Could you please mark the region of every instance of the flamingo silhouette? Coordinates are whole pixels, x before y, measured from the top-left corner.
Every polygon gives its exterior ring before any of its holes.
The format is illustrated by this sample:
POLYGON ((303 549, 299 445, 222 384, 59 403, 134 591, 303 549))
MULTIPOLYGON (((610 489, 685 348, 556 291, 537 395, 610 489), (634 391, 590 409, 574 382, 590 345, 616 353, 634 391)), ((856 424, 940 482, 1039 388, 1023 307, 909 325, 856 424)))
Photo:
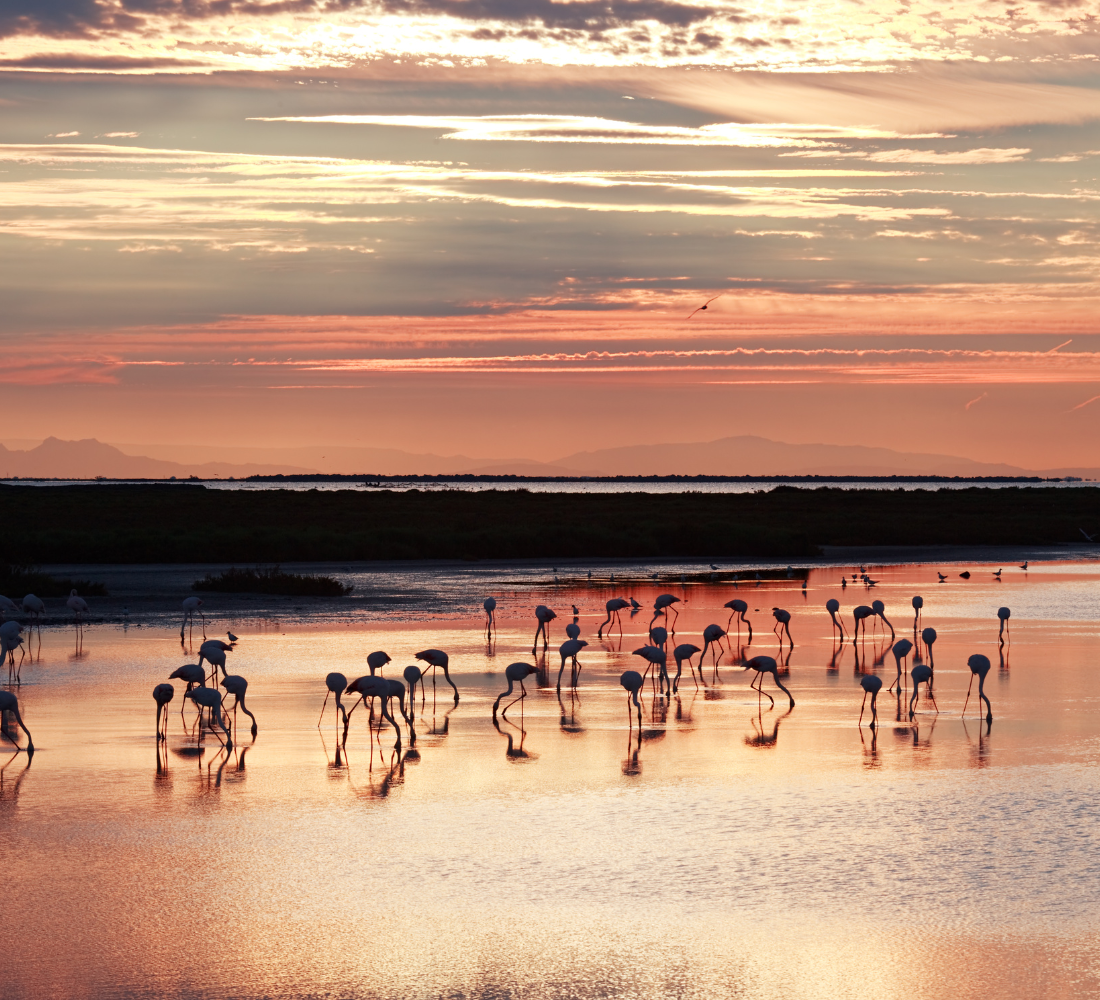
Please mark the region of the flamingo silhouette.
POLYGON ((345 742, 350 722, 350 718, 357 707, 365 702, 366 698, 379 698, 381 716, 394 727, 396 736, 395 749, 400 752, 402 743, 400 727, 396 722, 389 707, 390 699, 395 696, 404 698, 404 686, 399 682, 372 675, 364 675, 351 682, 346 689, 346 693, 360 695, 359 699, 346 714, 344 738, 345 742), (396 694, 395 684, 400 690, 400 694, 396 694))
POLYGON ((728 634, 720 625, 714 624, 710 624, 704 629, 703 633, 704 645, 700 659, 700 674, 706 654, 709 648, 713 645, 718 646, 718 652, 712 653, 713 659, 713 667, 716 675, 717 663, 721 655, 721 639, 728 634))
POLYGON ((663 614, 667 622, 669 608, 673 611, 674 615, 672 626, 672 631, 675 632, 675 624, 678 617, 678 609, 672 607, 675 603, 680 603, 680 598, 670 594, 662 594, 657 597, 654 603, 654 613, 650 623, 650 629, 658 616, 663 614))
POLYGON ((631 718, 630 703, 632 699, 637 710, 638 726, 640 731, 642 720, 639 693, 644 681, 643 675, 634 670, 627 670, 620 675, 620 683, 627 693, 628 718, 631 718))
POLYGON ((825 606, 831 618, 834 630, 839 629, 843 641, 845 637, 845 631, 841 621, 836 617, 840 609, 840 604, 838 600, 834 598, 828 600, 825 606))
POLYGON ((911 671, 911 675, 913 682, 913 689, 909 705, 909 718, 913 720, 915 704, 917 700, 920 683, 925 683, 927 693, 938 713, 938 708, 936 704, 931 684, 932 680, 932 669, 925 664, 916 664, 911 671))
POLYGON ((874 615, 873 608, 865 605, 860 605, 853 608, 854 629, 853 642, 855 642, 859 635, 861 622, 863 627, 863 633, 865 638, 866 624, 866 619, 874 615))
POLYGON ((318 723, 319 729, 327 703, 330 694, 335 695, 335 705, 338 712, 347 724, 347 716, 341 700, 343 693, 346 689, 348 684, 346 676, 339 672, 331 672, 325 677, 326 693, 318 723))
POLYGON ((449 675, 449 658, 447 653, 437 649, 430 649, 415 653, 415 659, 425 662, 433 668, 433 690, 435 681, 435 667, 442 669, 446 680, 454 691, 454 704, 459 704, 459 691, 449 675))
POLYGON ((22 600, 22 606, 23 612, 31 615, 35 618, 36 623, 40 624, 42 616, 45 611, 45 606, 42 600, 32 593, 28 593, 22 600))
POLYGON ((622 625, 620 615, 621 611, 631 606, 631 603, 621 598, 616 597, 606 602, 605 606, 607 614, 607 618, 601 623, 598 629, 598 638, 602 639, 602 629, 609 626, 609 634, 611 630, 610 626, 613 619, 620 626, 620 635, 622 635, 622 625))
POLYGON ((413 715, 413 700, 416 686, 419 684, 422 692, 422 706, 425 698, 423 680, 423 674, 420 668, 414 665, 410 665, 403 669, 403 675, 408 686, 409 702, 409 715, 413 715))
POLYGON ((580 666, 577 660, 577 654, 589 644, 583 640, 571 638, 560 646, 561 664, 557 681, 557 690, 560 690, 560 684, 565 665, 567 659, 572 659, 572 665, 571 676, 573 680, 572 686, 576 686, 576 680, 579 679, 580 666))
POLYGON ((908 638, 904 638, 893 644, 891 651, 895 659, 897 669, 897 673, 895 681, 888 690, 892 691, 895 684, 900 688, 902 679, 902 661, 907 657, 914 647, 912 642, 908 638))
POLYGON ((538 668, 530 664, 522 662, 518 662, 508 665, 505 671, 505 676, 508 682, 507 690, 499 694, 493 706, 493 719, 496 719, 498 707, 503 698, 513 693, 515 684, 519 683, 521 690, 521 694, 506 706, 502 712, 502 718, 506 713, 508 708, 517 701, 524 699, 527 694, 523 681, 529 676, 537 673, 538 668))
POLYGON ((233 705, 234 719, 236 715, 237 706, 252 719, 251 734, 255 739, 258 732, 258 726, 254 715, 246 706, 245 699, 248 683, 244 677, 239 675, 228 675, 223 677, 221 684, 228 694, 232 694, 235 700, 233 705))
POLYGON ((371 652, 367 657, 367 662, 371 676, 378 675, 387 664, 391 662, 391 657, 385 652, 380 650, 371 652))
MULTIPOLYGON (((224 744, 226 750, 232 750, 233 746, 231 734, 223 715, 221 695, 215 689, 200 685, 187 692, 185 697, 190 698, 199 709, 205 708, 210 710, 212 722, 219 724, 226 736, 224 744)), ((216 730, 210 729, 216 734, 216 730)))
POLYGON ((861 726, 868 693, 871 697, 871 706, 872 716, 870 728, 875 729, 877 725, 877 697, 883 683, 880 677, 872 674, 861 676, 860 684, 864 692, 864 696, 858 725, 861 726))
POLYGON ((73 611, 77 622, 81 622, 81 615, 88 612, 89 607, 86 601, 77 594, 76 588, 70 590, 70 594, 66 602, 67 606, 73 611))
POLYGON ((740 625, 743 621, 748 628, 748 641, 751 645, 752 639, 752 626, 750 621, 745 617, 747 610, 747 604, 744 600, 738 599, 734 599, 724 604, 725 608, 731 609, 730 619, 727 625, 727 631, 732 623, 734 616, 738 615, 738 645, 740 645, 740 625))
POLYGON ((967 664, 971 671, 971 678, 962 714, 964 717, 975 675, 979 678, 979 706, 981 699, 985 701, 987 708, 986 722, 991 723, 993 718, 990 701, 984 692, 984 681, 991 667, 989 659, 982 654, 973 654, 968 659, 967 664))
POLYGON ((181 719, 183 719, 186 701, 193 689, 198 686, 205 686, 206 674, 204 668, 198 664, 187 664, 178 668, 169 675, 169 679, 179 679, 185 682, 186 686, 183 699, 181 699, 181 719))
POLYGON ((645 672, 647 675, 652 667, 657 667, 657 674, 661 685, 660 690, 664 691, 664 683, 668 676, 666 666, 667 658, 665 650, 657 646, 647 645, 634 650, 631 654, 641 656, 650 665, 645 672))
POLYGON ((536 654, 538 637, 542 634, 544 641, 544 649, 548 648, 549 636, 549 623, 557 617, 556 613, 551 609, 544 605, 538 605, 535 610, 535 614, 538 622, 538 627, 533 642, 532 655, 536 654))
POLYGON ((496 598, 489 596, 482 602, 486 617, 486 631, 491 632, 495 622, 495 610, 497 605, 496 598))
POLYGON ((887 618, 884 613, 885 609, 884 603, 880 600, 876 600, 872 602, 871 608, 875 615, 883 621, 886 625, 890 627, 891 633, 891 642, 896 638, 895 632, 891 622, 887 618))
POLYGON ((773 608, 773 616, 776 620, 776 625, 773 629, 776 633, 782 645, 782 635, 784 629, 792 649, 793 647, 793 641, 791 637, 789 626, 791 618, 790 612, 780 608, 773 608))
POLYGON ((578 639, 581 631, 579 624, 575 622, 570 622, 565 627, 566 634, 568 639, 578 639))
POLYGON ((167 739, 167 715, 166 706, 173 700, 175 691, 173 685, 166 683, 160 683, 155 686, 152 693, 156 704, 156 732, 158 742, 167 739), (163 733, 162 730, 162 711, 164 716, 163 723, 163 733))
POLYGON ((922 630, 921 638, 928 650, 930 669, 934 672, 934 665, 933 646, 937 638, 937 634, 935 629, 931 627, 927 627, 922 630))
MULTIPOLYGON (((691 662, 691 658, 695 653, 700 652, 700 648, 690 643, 686 643, 676 646, 673 652, 677 667, 677 671, 673 683, 673 691, 675 694, 678 690, 678 683, 681 676, 682 666, 682 662, 686 659, 688 663, 692 678, 698 689, 698 681, 695 677, 694 667, 691 662)), ((702 657, 700 663, 700 676, 702 676, 702 657)))
MULTIPOLYGON (((32 736, 22 720, 19 710, 18 699, 13 693, 0 690, 0 719, 3 719, 4 713, 11 713, 19 726, 27 736, 27 745, 25 750, 29 758, 35 751, 32 736)), ((19 749, 15 739, 10 736, 5 727, 0 727, 0 732, 15 745, 19 749)))
POLYGON ((795 707, 795 702, 790 692, 778 678, 778 664, 774 658, 766 655, 757 655, 745 663, 745 670, 752 669, 756 671, 756 675, 750 684, 750 688, 757 690, 759 694, 769 697, 770 701, 774 707, 774 700, 770 694, 762 691, 762 681, 764 674, 770 673, 773 677, 777 686, 788 696, 791 708, 795 707))
MULTIPOLYGON (((997 615, 1000 621, 999 639, 1002 637, 1006 629, 1008 621, 1011 615, 1011 610, 1007 607, 1002 607, 997 610, 997 615)), ((1010 637, 1010 629, 1009 631, 1009 639, 1010 637)))
POLYGON ((205 620, 204 615, 201 609, 203 605, 203 600, 197 597, 188 597, 182 601, 181 605, 183 613, 180 635, 182 643, 185 633, 185 628, 189 622, 193 625, 193 617, 195 613, 199 613, 202 624, 203 638, 206 639, 205 628, 205 620))
POLYGON ((914 610, 914 623, 913 627, 915 632, 918 626, 918 623, 922 617, 923 599, 920 595, 912 597, 912 606, 914 610))

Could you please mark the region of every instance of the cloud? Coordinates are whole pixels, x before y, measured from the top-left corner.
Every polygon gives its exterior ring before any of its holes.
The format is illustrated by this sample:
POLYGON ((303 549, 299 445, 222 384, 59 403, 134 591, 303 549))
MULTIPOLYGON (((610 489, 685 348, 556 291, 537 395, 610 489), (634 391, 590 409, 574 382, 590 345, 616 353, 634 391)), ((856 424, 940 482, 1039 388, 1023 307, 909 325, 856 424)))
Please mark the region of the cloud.
POLYGON ((444 139, 475 141, 522 141, 761 147, 819 146, 832 144, 836 139, 888 139, 943 138, 940 134, 903 135, 887 130, 818 124, 746 124, 727 122, 691 128, 667 125, 652 125, 581 116, 528 114, 504 116, 375 115, 294 116, 249 119, 255 121, 370 125, 445 130, 444 139))
POLYGON ((1027 148, 982 148, 951 152, 940 152, 932 150, 905 149, 868 151, 846 151, 818 150, 798 151, 780 155, 791 157, 864 159, 869 162, 884 163, 904 163, 942 165, 984 165, 1020 162, 1031 150, 1027 148))

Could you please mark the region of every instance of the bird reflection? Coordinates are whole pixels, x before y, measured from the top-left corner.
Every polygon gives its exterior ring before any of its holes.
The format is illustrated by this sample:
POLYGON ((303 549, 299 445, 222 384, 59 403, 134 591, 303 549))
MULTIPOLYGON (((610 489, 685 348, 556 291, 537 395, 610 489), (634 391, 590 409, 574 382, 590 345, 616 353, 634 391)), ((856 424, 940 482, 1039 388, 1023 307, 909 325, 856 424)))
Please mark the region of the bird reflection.
POLYGON ((642 764, 639 759, 641 744, 641 731, 639 726, 636 744, 632 729, 628 734, 627 757, 622 761, 621 770, 623 775, 634 777, 642 774, 642 764))
POLYGON ((778 737, 778 729, 782 721, 791 714, 792 708, 780 716, 776 717, 770 731, 765 728, 762 716, 762 709, 758 709, 758 715, 749 718, 754 730, 753 735, 745 735, 744 740, 746 745, 755 747, 768 748, 776 746, 778 737))
POLYGON ((334 758, 330 759, 327 743, 323 731, 319 730, 319 734, 325 753, 327 766, 330 771, 342 771, 345 769, 344 748, 343 743, 337 738, 334 743, 335 747, 335 753, 334 758))
POLYGON ((990 764, 990 748, 991 720, 978 722, 978 739, 976 747, 971 738, 969 728, 963 718, 963 728, 972 750, 971 762, 974 767, 983 768, 990 764))
POLYGON ((585 731, 584 727, 576 719, 576 708, 580 702, 575 690, 570 690, 569 696, 570 704, 567 710, 559 690, 558 694, 558 700, 560 712, 560 719, 559 723, 561 731, 569 735, 578 735, 585 731))
POLYGON ((867 768, 875 768, 881 766, 881 761, 879 757, 877 745, 877 729, 871 729, 871 736, 869 747, 864 737, 864 731, 861 726, 859 730, 864 757, 863 763, 867 768))
POLYGON ((28 755, 26 759, 26 765, 21 769, 15 772, 15 778, 10 777, 9 768, 21 754, 16 750, 0 768, 0 802, 7 801, 13 802, 18 797, 21 785, 32 763, 33 755, 28 755))
POLYGON ((506 758, 514 762, 522 762, 533 759, 537 759, 537 755, 532 754, 524 749, 524 743, 527 732, 521 726, 517 726, 505 717, 500 720, 493 718, 493 724, 497 731, 507 739, 506 758), (517 748, 511 729, 516 729, 519 733, 521 739, 517 748), (500 721, 510 728, 507 732, 501 728, 500 721))
POLYGON ((368 769, 368 780, 363 784, 357 784, 352 781, 350 763, 348 767, 349 783, 358 797, 368 799, 382 799, 387 797, 395 784, 403 784, 404 778, 404 765, 402 756, 394 751, 389 764, 376 771, 372 767, 368 769))
POLYGON ((999 652, 999 670, 1007 673, 1010 668, 1008 652, 1004 649, 1004 645, 1002 642, 999 652))

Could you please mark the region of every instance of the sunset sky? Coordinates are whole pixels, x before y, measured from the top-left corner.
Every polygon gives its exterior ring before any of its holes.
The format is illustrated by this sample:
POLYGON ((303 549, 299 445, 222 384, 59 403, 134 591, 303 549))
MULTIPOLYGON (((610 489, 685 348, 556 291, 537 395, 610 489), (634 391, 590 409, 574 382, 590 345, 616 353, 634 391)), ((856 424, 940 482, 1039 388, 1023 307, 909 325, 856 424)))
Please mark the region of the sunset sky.
POLYGON ((1041 467, 1100 464, 1100 0, 1021 2, 629 0, 5 0, 0 7, 0 320, 2 440, 93 437, 117 443, 267 447, 324 444, 551 460, 583 449, 756 434, 792 442, 860 443, 1041 467))

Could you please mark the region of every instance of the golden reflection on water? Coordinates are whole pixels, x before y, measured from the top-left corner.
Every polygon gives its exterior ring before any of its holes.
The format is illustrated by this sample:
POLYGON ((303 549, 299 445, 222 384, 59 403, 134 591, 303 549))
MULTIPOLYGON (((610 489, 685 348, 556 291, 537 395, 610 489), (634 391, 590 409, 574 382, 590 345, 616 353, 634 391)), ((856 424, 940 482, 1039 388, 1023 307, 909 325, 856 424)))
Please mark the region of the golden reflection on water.
POLYGON ((260 732, 225 753, 214 736, 188 736, 180 719, 181 686, 169 708, 168 746, 157 749, 151 687, 193 656, 168 629, 48 628, 30 637, 18 694, 39 753, 0 758, 0 818, 5 860, 3 997, 347 997, 1077 997, 1096 993, 1100 876, 1096 766, 1100 745, 1095 682, 1097 571, 1071 565, 939 586, 925 567, 875 568, 876 588, 839 587, 839 571, 813 571, 805 596, 799 580, 731 587, 618 587, 648 607, 661 591, 683 596, 675 641, 697 642, 705 624, 726 622, 725 602, 740 592, 749 603, 755 642, 705 670, 705 686, 683 675, 677 696, 664 700, 646 682, 639 730, 617 677, 638 665, 650 612, 624 618, 624 638, 595 639, 610 589, 584 586, 499 594, 498 635, 486 644, 479 596, 464 619, 395 620, 366 628, 305 621, 261 628, 228 622, 241 639, 228 664, 246 677, 260 732), (372 736, 358 710, 343 748, 331 704, 318 730, 326 673, 363 674, 368 651, 389 650, 393 677, 426 646, 447 649, 462 698, 456 708, 441 674, 416 702, 416 746, 392 753, 393 728, 372 736), (833 640, 824 600, 837 596, 849 626, 852 606, 882 598, 899 637, 913 637, 910 596, 925 596, 923 625, 934 625, 936 715, 923 696, 911 724, 907 698, 886 693, 896 673, 887 631, 855 644, 833 640), (798 705, 757 697, 737 659, 775 654, 798 705), (568 607, 576 602, 585 639, 579 687, 554 691, 568 607), (990 656, 991 727, 973 709, 961 720, 970 652, 990 656), (537 662, 526 697, 493 725, 491 707, 510 661, 537 662), (866 671, 883 676, 878 731, 856 727, 866 671), (530 657, 536 603, 557 608, 548 654, 530 657), (779 652, 770 610, 790 609, 794 650, 779 652), (997 606, 1013 607, 1011 645, 997 646, 997 606))

